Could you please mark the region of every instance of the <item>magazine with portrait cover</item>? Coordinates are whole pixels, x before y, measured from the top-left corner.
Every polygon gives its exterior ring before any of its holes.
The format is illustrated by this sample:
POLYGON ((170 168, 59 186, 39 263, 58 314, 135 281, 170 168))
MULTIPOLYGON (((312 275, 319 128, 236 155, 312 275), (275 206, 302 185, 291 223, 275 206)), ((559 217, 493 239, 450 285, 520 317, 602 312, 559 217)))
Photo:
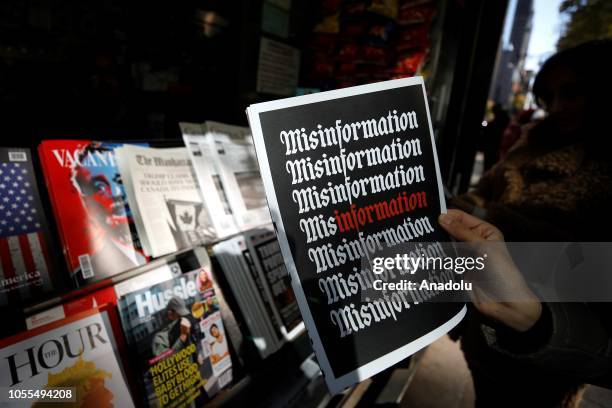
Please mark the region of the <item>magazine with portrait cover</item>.
POLYGON ((190 158, 186 148, 154 148, 126 145, 116 150, 117 163, 124 182, 131 207, 135 215, 135 224, 146 254, 155 257, 161 256, 182 249, 210 242, 216 238, 209 214, 204 205, 197 181, 194 176, 190 158))
MULTIPOLYGON (((93 309, 33 330, 28 331, 0 341, 0 384, 2 388, 26 390, 49 390, 60 387, 71 387, 75 394, 75 401, 69 406, 90 407, 115 406, 120 407, 133 407, 134 405, 122 368, 108 312, 103 309, 93 309)), ((9 407, 39 406, 40 402, 17 400, 2 403, 9 407)))
POLYGON ((19 148, 0 148, 0 306, 31 299, 53 289, 51 277, 53 266, 50 257, 48 245, 49 233, 37 186, 31 155, 29 149, 19 148))
POLYGON ((205 125, 207 133, 207 142, 215 154, 217 170, 226 193, 237 225, 242 231, 271 222, 262 181, 249 128, 208 121, 205 125))
POLYGON ((245 240, 264 288, 264 294, 272 305, 277 324, 286 339, 291 340, 304 331, 304 327, 300 312, 282 256, 276 234, 271 226, 245 231, 245 240))
POLYGON ((227 334, 221 316, 221 312, 215 291, 209 264, 203 264, 199 269, 127 294, 118 300, 118 305, 121 322, 128 346, 147 406, 157 407, 176 406, 187 406, 192 402, 205 402, 232 381, 232 367, 227 334))
POLYGON ((138 266, 145 264, 147 260, 136 232, 133 215, 127 200, 126 192, 116 164, 114 152, 123 143, 99 142, 88 140, 44 140, 38 148, 44 175, 72 279, 79 286, 88 283, 104 279, 138 266))
POLYGON ((196 123, 180 123, 180 127, 186 147, 187 147, 202 194, 204 203, 210 215, 217 237, 221 239, 234 234, 238 232, 238 230, 226 192, 217 169, 216 161, 217 161, 215 149, 213 148, 214 144, 209 143, 205 125, 196 123))
POLYGON ((335 393, 378 373, 403 360, 445 334, 462 320, 467 310, 461 293, 422 288, 422 282, 456 282, 457 276, 452 270, 420 268, 408 274, 379 264, 388 257, 403 254, 417 259, 434 254, 441 259, 449 255, 441 245, 450 240, 437 221, 440 214, 447 211, 423 78, 415 77, 382 82, 250 105, 247 110, 273 223, 303 320, 329 389, 335 393), (418 284, 417 289, 387 290, 383 284, 398 284, 418 284))

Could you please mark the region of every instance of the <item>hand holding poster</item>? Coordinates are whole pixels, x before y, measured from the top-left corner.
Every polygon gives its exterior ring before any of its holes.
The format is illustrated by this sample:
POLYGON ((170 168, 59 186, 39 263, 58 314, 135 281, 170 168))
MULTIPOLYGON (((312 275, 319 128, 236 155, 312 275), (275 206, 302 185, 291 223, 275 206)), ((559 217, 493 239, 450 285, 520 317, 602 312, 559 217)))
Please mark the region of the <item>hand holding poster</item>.
MULTIPOLYGON (((247 108, 270 210, 295 294, 318 359, 330 390, 336 392, 377 373, 407 357, 446 333, 462 319, 465 313, 465 305, 460 302, 423 302, 439 296, 437 291, 427 293, 416 290, 378 290, 374 282, 399 282, 404 272, 375 271, 371 264, 382 252, 446 255, 439 242, 447 240, 437 221, 438 215, 446 210, 427 102, 422 78, 416 77, 257 104, 247 108)), ((444 271, 437 276, 427 275, 431 281, 452 281, 452 272, 444 271)))

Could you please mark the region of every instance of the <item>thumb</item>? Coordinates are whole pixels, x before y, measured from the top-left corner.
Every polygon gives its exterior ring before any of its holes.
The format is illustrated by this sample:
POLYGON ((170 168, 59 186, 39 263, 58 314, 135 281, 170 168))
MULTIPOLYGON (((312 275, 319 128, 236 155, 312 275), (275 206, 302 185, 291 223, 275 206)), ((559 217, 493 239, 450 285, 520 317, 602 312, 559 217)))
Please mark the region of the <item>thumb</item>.
POLYGON ((442 228, 446 230, 452 237, 460 241, 467 242, 477 242, 482 240, 482 238, 465 224, 462 221, 460 214, 456 214, 442 213, 439 217, 438 221, 442 228))

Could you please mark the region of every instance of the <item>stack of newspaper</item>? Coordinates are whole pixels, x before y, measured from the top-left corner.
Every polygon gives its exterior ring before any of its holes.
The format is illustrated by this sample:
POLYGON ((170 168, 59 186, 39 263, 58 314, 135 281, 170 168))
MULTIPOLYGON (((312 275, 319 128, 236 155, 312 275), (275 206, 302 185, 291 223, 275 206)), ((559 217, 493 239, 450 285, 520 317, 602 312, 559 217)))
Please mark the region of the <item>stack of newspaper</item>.
POLYGON ((208 121, 202 124, 181 123, 180 127, 201 189, 205 193, 204 202, 210 214, 218 238, 223 238, 244 230, 260 226, 271 221, 253 143, 249 128, 208 121))
POLYGON ((247 326, 250 335, 261 357, 265 358, 279 349, 286 340, 291 340, 303 331, 304 327, 298 307, 282 257, 276 236, 271 226, 250 230, 222 242, 213 247, 213 254, 217 259, 230 286, 247 326))

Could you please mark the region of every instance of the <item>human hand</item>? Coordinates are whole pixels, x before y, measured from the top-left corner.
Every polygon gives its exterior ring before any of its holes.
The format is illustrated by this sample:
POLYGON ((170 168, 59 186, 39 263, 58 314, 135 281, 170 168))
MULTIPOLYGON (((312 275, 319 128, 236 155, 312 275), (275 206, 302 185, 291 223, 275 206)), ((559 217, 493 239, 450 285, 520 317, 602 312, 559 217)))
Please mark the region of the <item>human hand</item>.
POLYGON ((439 218, 440 225, 453 237, 459 241, 469 243, 472 249, 480 256, 486 256, 486 267, 481 271, 473 272, 486 275, 473 280, 474 285, 470 296, 475 307, 482 313, 518 331, 526 331, 536 323, 542 313, 542 306, 539 300, 526 283, 511 257, 505 244, 503 235, 499 229, 492 225, 460 210, 449 209, 447 214, 441 214, 439 218))

